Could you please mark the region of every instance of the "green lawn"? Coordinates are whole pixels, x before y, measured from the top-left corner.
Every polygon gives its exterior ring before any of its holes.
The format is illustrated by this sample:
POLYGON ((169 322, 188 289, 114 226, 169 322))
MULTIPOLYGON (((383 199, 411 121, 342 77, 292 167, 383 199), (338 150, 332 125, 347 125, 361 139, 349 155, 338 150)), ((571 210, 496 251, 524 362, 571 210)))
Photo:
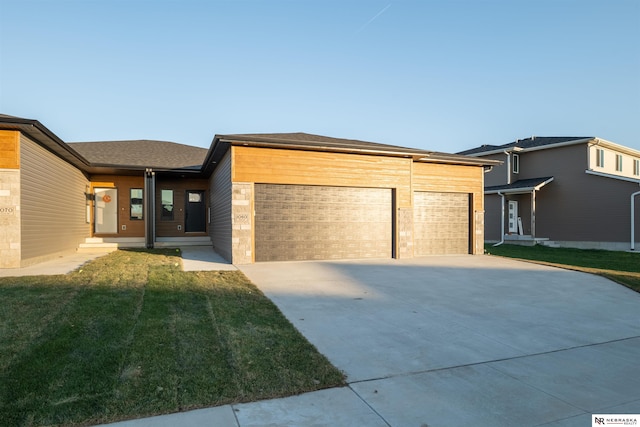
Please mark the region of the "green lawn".
POLYGON ((68 275, 0 279, 0 426, 87 425, 224 404, 284 396, 344 384, 344 376, 301 335, 268 299, 239 272, 182 272, 177 251, 118 251, 103 257, 68 275))
POLYGON ((586 250, 567 248, 552 248, 539 245, 531 247, 505 244, 496 247, 489 245, 485 245, 485 252, 489 254, 532 261, 600 275, 615 281, 640 293, 640 253, 598 250, 586 250))

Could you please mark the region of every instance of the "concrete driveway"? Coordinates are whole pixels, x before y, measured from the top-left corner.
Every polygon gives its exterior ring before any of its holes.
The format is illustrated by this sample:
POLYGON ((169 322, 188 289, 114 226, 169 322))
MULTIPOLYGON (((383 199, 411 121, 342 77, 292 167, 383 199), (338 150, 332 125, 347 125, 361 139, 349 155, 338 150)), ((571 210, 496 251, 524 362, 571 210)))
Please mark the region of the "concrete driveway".
MULTIPOLYGON (((368 413, 360 415, 383 426, 449 426, 453 425, 496 426, 590 426, 592 413, 640 413, 640 294, 597 276, 487 256, 446 256, 406 260, 268 263, 241 266, 241 270, 266 294, 313 344, 347 375, 349 386, 338 400, 368 413)), ((239 425, 278 425, 287 408, 275 408, 279 403, 272 401, 262 408, 260 402, 235 407, 239 425)), ((299 425, 314 418, 320 425, 329 425, 332 414, 341 412, 319 397, 308 409, 316 415, 305 416, 304 408, 297 407, 299 425)), ((282 399, 284 406, 292 400, 282 399)))

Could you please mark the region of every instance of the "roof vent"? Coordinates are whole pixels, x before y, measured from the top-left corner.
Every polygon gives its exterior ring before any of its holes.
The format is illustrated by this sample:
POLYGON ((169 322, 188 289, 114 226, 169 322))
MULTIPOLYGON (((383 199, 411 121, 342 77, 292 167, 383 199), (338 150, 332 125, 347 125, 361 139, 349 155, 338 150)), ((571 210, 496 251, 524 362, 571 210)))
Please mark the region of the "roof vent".
POLYGON ((534 140, 535 140, 536 137, 533 135, 531 137, 532 142, 534 140))

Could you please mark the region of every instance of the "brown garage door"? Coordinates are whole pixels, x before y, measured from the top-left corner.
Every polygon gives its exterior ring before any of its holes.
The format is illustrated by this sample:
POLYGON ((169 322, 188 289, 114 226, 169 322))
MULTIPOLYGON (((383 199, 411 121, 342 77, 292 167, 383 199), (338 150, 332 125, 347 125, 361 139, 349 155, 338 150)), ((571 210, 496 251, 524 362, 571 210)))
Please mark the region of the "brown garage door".
POLYGON ((438 254, 469 254, 469 241, 470 195, 465 193, 414 192, 414 252, 415 256, 438 254))
POLYGON ((309 260, 371 258, 390 258, 392 253, 392 193, 390 189, 264 184, 255 184, 255 261, 309 260))

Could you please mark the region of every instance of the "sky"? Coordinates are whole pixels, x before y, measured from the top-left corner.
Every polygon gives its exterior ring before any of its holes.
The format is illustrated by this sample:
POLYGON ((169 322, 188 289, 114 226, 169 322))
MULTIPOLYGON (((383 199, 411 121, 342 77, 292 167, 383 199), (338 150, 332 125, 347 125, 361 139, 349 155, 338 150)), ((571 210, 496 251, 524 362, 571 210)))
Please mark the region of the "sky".
POLYGON ((640 150, 640 0, 629 0, 95 0, 0 0, 0 113, 37 120, 66 142, 141 139, 164 140, 208 148, 215 134, 301 132, 453 153, 485 144, 502 144, 532 136, 595 136, 640 150))

